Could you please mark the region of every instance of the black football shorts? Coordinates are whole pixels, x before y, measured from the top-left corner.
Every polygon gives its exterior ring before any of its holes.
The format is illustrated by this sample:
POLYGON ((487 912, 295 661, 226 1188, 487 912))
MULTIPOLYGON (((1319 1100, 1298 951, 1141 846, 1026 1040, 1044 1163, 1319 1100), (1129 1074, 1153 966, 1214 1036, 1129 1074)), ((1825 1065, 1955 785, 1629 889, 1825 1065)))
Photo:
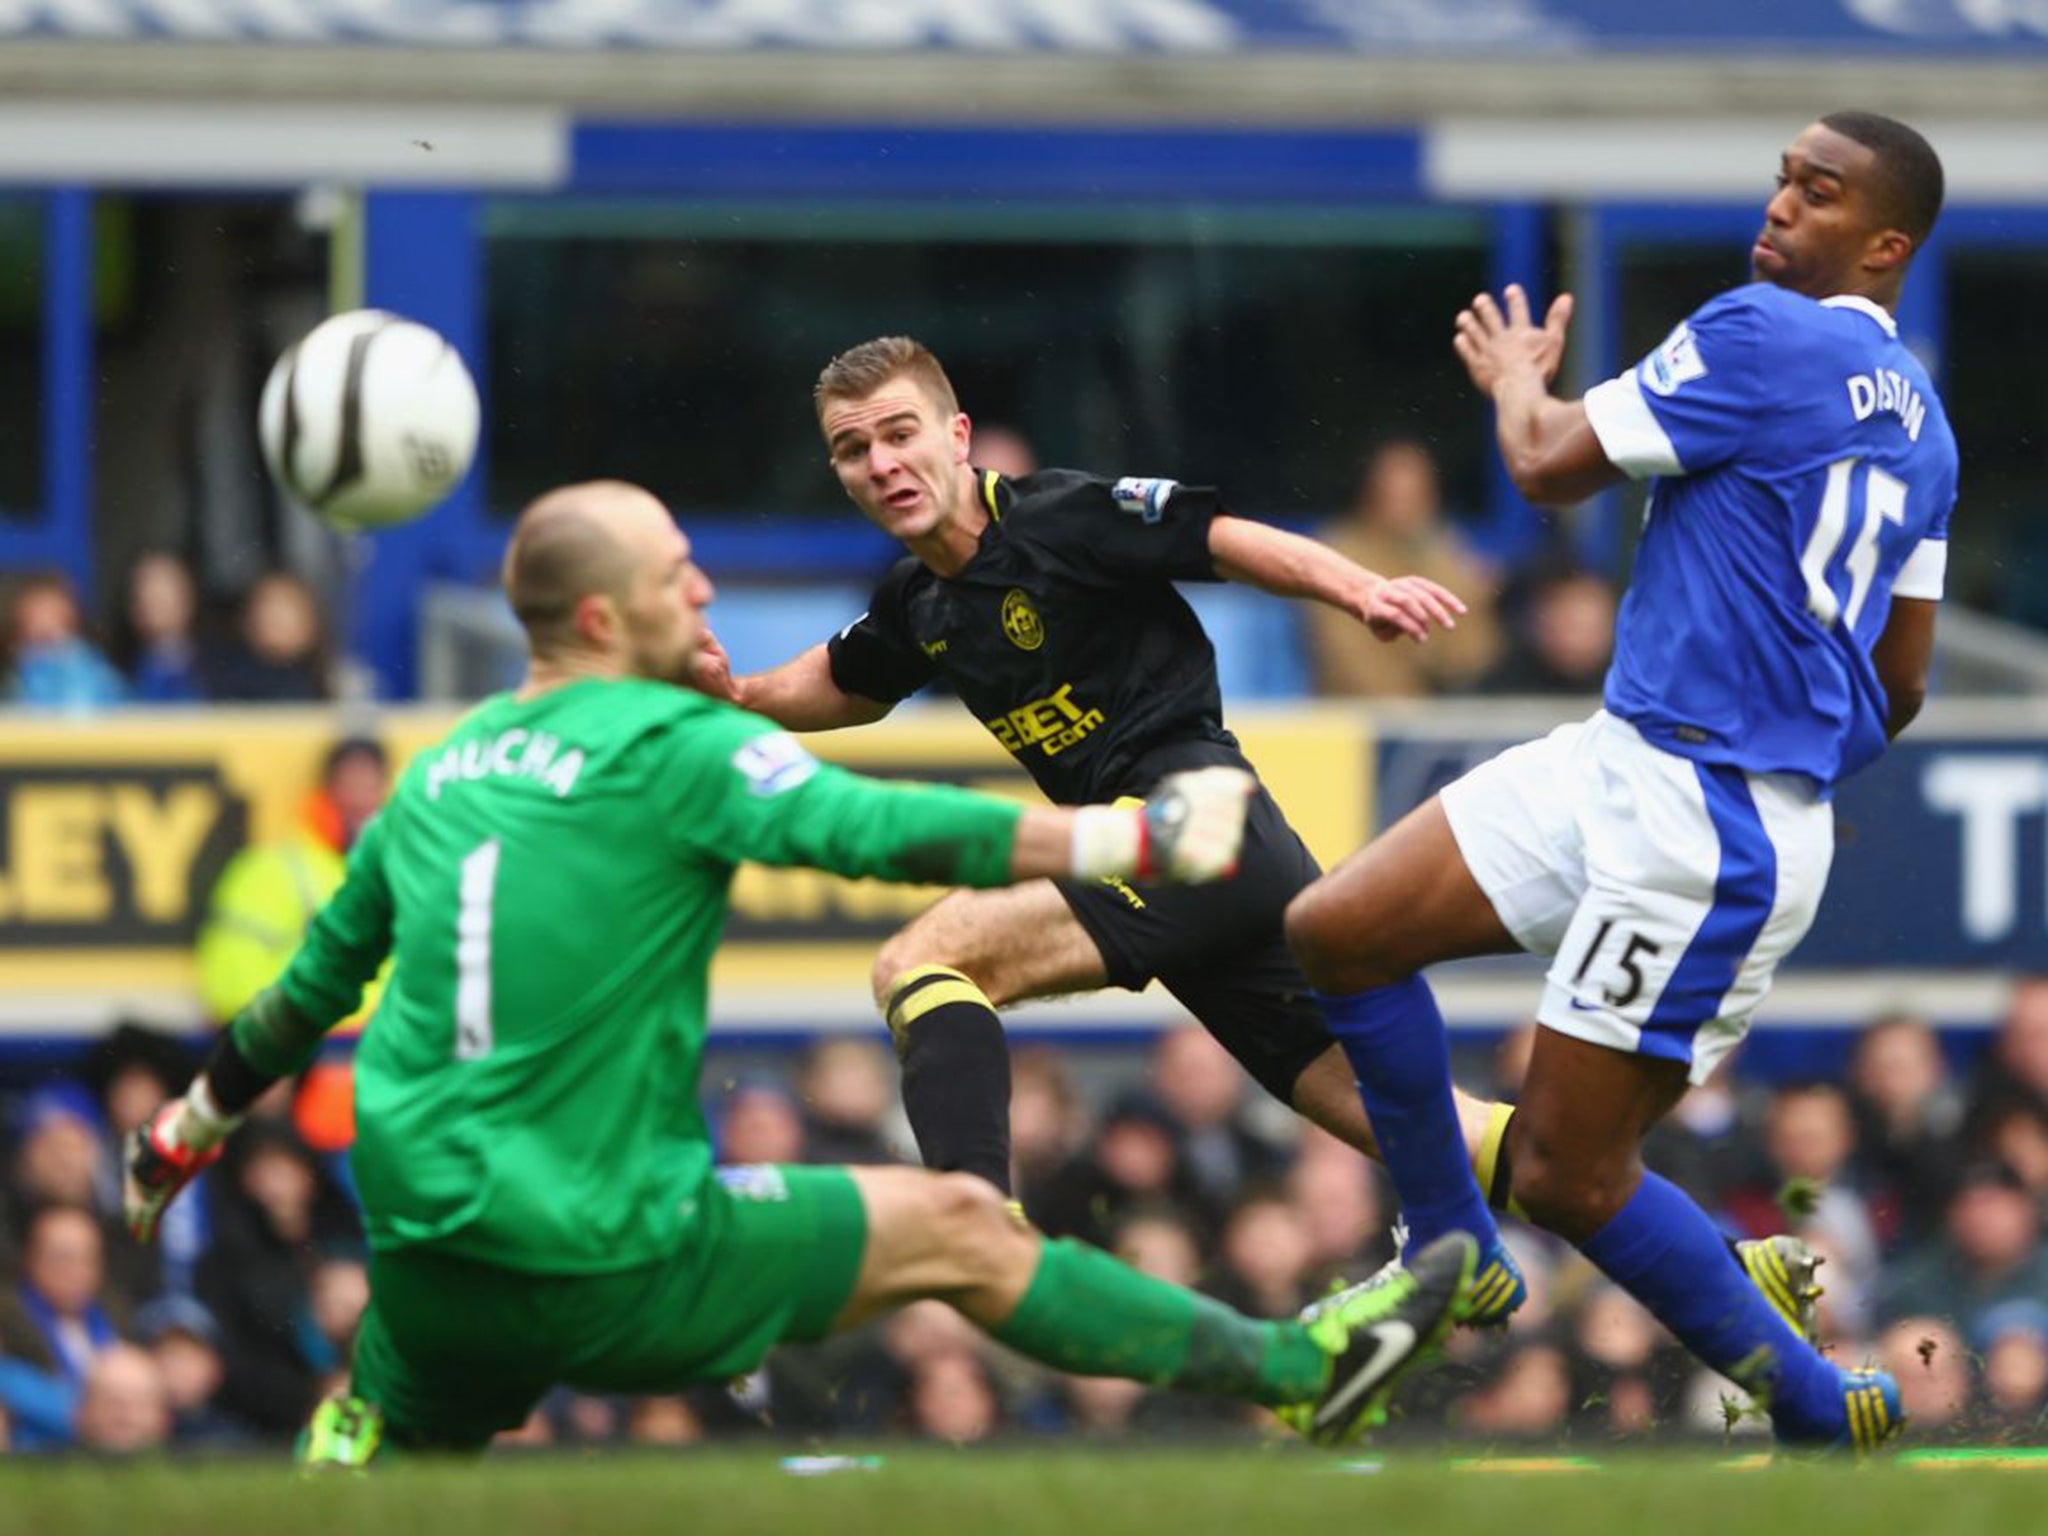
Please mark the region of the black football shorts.
POLYGON ((1321 873, 1315 860, 1262 784, 1250 803, 1239 870, 1234 878, 1202 886, 1131 885, 1121 881, 1062 881, 1055 884, 1104 958, 1110 984, 1136 992, 1156 977, 1229 1051, 1268 1092, 1289 1105, 1299 1073, 1334 1042, 1284 939, 1286 904, 1321 873))

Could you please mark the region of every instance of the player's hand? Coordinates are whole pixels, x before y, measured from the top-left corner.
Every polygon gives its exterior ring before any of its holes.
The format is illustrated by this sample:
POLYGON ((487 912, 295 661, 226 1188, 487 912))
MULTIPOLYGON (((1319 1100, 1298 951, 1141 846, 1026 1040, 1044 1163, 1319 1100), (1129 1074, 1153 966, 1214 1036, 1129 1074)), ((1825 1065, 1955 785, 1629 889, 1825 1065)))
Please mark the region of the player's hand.
POLYGON ((1378 641, 1391 642, 1405 637, 1420 641, 1426 640, 1432 628, 1455 629, 1457 616, 1467 612, 1467 605, 1446 587, 1425 578, 1413 575, 1383 580, 1369 593, 1358 616, 1378 641))
POLYGON ((1241 851, 1247 813, 1256 782, 1252 774, 1235 767, 1221 766, 1173 773, 1161 780, 1140 810, 1144 832, 1136 877, 1178 884, 1199 884, 1225 878, 1235 872, 1241 851))
POLYGON ((224 1140, 202 1150, 186 1145, 177 1132, 184 1115, 184 1099, 175 1099, 163 1105, 129 1137, 124 1156, 124 1214, 129 1231, 143 1245, 152 1242, 163 1211, 188 1184, 222 1155, 224 1140))
POLYGON ((688 681, 691 687, 713 698, 730 703, 740 703, 729 656, 714 634, 707 628, 703 634, 698 648, 691 660, 688 681))
POLYGON ((1519 285, 1509 284, 1499 305, 1489 294, 1481 293, 1455 319, 1453 346, 1476 387, 1490 397, 1503 377, 1524 369, 1534 369, 1546 387, 1554 380, 1562 362, 1573 305, 1571 294, 1558 295, 1540 326, 1534 322, 1526 293, 1519 285))

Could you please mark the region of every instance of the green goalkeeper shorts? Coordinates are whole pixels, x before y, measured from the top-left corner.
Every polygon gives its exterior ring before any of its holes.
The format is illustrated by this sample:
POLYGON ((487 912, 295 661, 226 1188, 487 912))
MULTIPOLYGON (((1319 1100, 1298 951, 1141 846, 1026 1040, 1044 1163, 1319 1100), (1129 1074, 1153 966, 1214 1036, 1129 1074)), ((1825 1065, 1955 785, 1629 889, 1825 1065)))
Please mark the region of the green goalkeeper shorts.
POLYGON ((510 1270, 421 1247, 374 1253, 370 1267, 371 1300, 359 1327, 352 1376, 352 1392, 380 1407, 393 1445, 452 1450, 480 1449, 496 1432, 523 1424, 545 1392, 559 1383, 602 1393, 676 1392, 696 1382, 729 1380, 755 1369, 774 1344, 823 1338, 852 1295, 866 1243, 866 1218, 858 1187, 841 1168, 762 1166, 720 1170, 684 1249, 663 1262, 609 1274, 556 1276, 510 1270))

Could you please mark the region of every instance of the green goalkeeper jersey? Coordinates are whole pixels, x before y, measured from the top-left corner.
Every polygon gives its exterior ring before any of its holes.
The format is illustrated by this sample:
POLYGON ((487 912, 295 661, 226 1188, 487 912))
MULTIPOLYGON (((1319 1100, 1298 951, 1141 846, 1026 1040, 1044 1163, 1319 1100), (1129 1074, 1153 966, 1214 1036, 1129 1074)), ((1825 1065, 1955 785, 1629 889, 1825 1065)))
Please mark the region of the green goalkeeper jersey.
MULTIPOLYGON (((386 807, 352 850, 346 882, 318 917, 279 986, 291 1009, 322 1030, 348 1014, 389 950, 396 967, 357 1054, 354 1168, 373 1248, 422 1244, 527 1272, 591 1274, 660 1259, 684 1241, 713 1157, 697 1096, 707 1017, 707 975, 739 861, 815 866, 838 874, 987 886, 1007 880, 1019 808, 948 787, 882 784, 820 763, 771 722, 694 693, 646 680, 585 680, 524 700, 507 694, 486 701, 411 763, 386 807)), ((293 1070, 314 1040, 286 1050, 246 1013, 236 1043, 264 1070, 293 1070)))

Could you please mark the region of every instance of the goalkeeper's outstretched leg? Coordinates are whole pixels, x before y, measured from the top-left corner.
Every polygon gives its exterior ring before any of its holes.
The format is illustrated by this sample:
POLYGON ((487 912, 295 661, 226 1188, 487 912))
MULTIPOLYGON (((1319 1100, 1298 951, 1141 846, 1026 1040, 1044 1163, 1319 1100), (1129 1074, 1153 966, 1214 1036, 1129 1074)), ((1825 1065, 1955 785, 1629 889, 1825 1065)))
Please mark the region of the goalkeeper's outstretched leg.
POLYGON ((1290 1321, 1249 1319, 1214 1300, 1135 1271, 1102 1251, 1068 1240, 1047 1240, 1014 1219, 998 1191, 975 1177, 896 1169, 849 1170, 861 1194, 869 1228, 857 1279, 837 1324, 852 1327, 911 1300, 933 1297, 947 1301, 999 1342, 1043 1363, 1077 1374, 1124 1376, 1152 1385, 1231 1396, 1276 1408, 1285 1420, 1321 1443, 1343 1443, 1381 1421, 1397 1382, 1448 1333, 1473 1285, 1478 1249, 1463 1233, 1419 1251, 1405 1268, 1395 1267, 1290 1321))

